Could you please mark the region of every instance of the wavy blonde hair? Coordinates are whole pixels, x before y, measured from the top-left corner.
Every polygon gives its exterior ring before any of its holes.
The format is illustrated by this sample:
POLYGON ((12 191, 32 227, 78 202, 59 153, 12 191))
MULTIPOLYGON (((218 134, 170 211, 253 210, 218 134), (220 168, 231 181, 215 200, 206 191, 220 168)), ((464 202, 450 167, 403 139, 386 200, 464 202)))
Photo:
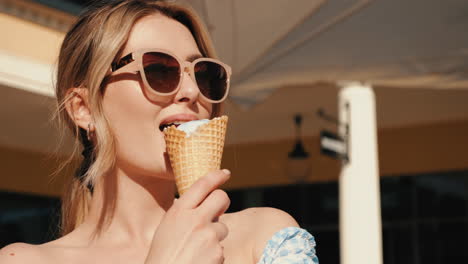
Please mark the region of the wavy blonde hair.
MULTIPOLYGON (((64 235, 70 232, 83 222, 87 215, 90 200, 92 196, 92 186, 99 180, 103 180, 105 185, 106 175, 115 165, 116 142, 102 108, 103 89, 106 85, 105 78, 112 63, 117 61, 135 23, 142 18, 154 14, 161 14, 182 23, 190 30, 203 56, 213 58, 217 58, 210 38, 202 22, 190 8, 172 2, 135 0, 122 0, 120 1, 102 1, 89 7, 79 18, 65 37, 61 47, 59 56, 56 82, 57 116, 62 127, 66 126, 72 131, 75 141, 73 153, 61 168, 75 160, 79 159, 79 151, 84 143, 80 136, 84 131, 75 124, 65 109, 66 102, 75 95, 69 92, 70 88, 81 87, 88 90, 88 103, 95 126, 96 141, 92 148, 92 161, 83 174, 81 178, 71 175, 69 182, 62 198, 61 234, 64 235)), ((105 201, 96 232, 100 233, 112 217, 115 209, 115 199, 105 199, 109 196, 104 193, 105 201)), ((216 103, 213 107, 212 117, 220 115, 221 105, 216 103)))

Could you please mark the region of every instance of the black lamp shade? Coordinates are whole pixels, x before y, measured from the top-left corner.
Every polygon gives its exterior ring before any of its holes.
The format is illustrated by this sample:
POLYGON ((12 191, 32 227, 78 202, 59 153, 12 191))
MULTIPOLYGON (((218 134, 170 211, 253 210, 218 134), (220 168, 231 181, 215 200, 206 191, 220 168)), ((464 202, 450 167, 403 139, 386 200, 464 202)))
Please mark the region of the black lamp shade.
POLYGON ((288 157, 291 159, 307 159, 309 156, 310 155, 306 152, 302 143, 300 140, 297 140, 293 150, 288 154, 288 157))

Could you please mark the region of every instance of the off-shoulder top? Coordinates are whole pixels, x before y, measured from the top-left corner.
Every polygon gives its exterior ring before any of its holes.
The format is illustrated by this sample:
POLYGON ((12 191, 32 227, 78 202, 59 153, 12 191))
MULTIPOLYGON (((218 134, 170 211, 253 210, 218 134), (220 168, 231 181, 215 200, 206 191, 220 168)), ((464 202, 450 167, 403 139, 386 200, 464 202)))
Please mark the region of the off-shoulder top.
POLYGON ((313 236, 309 232, 304 229, 296 227, 287 227, 275 233, 267 243, 260 260, 257 264, 319 264, 315 249, 316 244, 313 236))

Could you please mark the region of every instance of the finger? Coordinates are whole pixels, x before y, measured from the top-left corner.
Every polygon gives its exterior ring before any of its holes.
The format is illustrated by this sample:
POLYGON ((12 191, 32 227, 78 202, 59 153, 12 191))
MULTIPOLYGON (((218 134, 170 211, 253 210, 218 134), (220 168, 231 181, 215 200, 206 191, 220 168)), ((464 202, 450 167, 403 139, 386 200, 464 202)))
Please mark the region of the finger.
POLYGON ((220 222, 216 222, 211 224, 212 227, 215 231, 218 239, 218 241, 220 241, 224 240, 227 236, 229 232, 228 228, 227 227, 224 223, 220 222))
POLYGON ((196 208, 208 195, 210 193, 221 185, 228 180, 230 176, 230 171, 223 169, 225 170, 219 170, 213 171, 198 180, 188 189, 186 193, 179 198, 178 203, 181 206, 185 208, 196 208))
POLYGON ((223 214, 228 208, 230 204, 230 200, 228 196, 223 190, 217 189, 210 193, 206 199, 199 205, 199 210, 202 215, 210 221, 213 221, 223 214))

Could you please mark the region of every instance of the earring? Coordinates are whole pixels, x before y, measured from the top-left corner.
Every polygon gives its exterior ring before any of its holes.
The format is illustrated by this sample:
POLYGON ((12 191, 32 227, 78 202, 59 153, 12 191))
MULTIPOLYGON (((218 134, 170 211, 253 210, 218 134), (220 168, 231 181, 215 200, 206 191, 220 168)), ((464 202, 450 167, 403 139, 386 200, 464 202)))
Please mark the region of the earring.
POLYGON ((90 141, 95 129, 94 124, 90 123, 88 123, 87 135, 87 139, 90 141))

